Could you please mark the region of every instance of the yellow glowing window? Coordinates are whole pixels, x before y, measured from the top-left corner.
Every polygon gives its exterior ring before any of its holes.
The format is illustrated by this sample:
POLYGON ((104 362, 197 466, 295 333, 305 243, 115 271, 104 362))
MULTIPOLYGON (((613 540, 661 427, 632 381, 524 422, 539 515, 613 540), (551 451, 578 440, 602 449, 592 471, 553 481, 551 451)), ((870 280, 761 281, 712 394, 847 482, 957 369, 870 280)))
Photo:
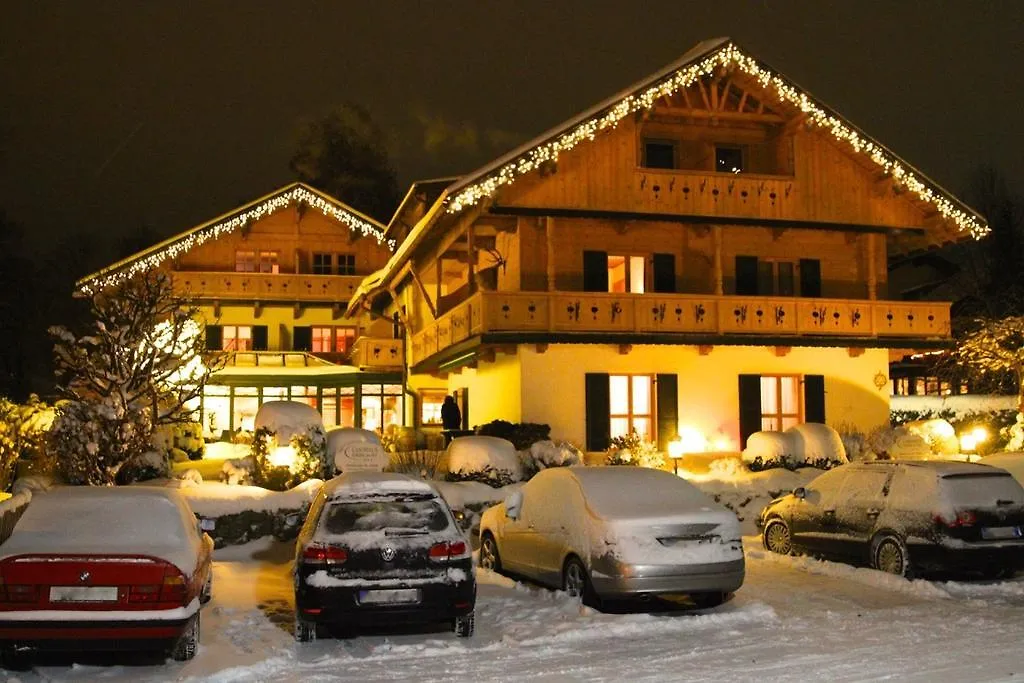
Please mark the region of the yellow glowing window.
POLYGON ((652 375, 611 375, 609 399, 610 411, 610 437, 624 436, 635 430, 642 437, 649 440, 654 440, 653 427, 652 375))
POLYGON ((252 350, 252 326, 224 325, 223 330, 222 349, 228 351, 245 351, 252 350))
POLYGON ((646 259, 642 256, 632 256, 608 255, 608 274, 609 292, 620 292, 643 293, 645 289, 645 267, 646 259))
POLYGON ((423 391, 421 405, 421 423, 424 425, 438 425, 442 424, 441 411, 446 392, 442 391, 423 391))
POLYGON ((788 375, 762 375, 761 380, 761 431, 782 431, 802 422, 800 392, 800 381, 798 376, 788 375))
POLYGON ((270 273, 275 274, 279 273, 279 253, 276 251, 260 251, 259 256, 259 272, 264 273, 270 273))
POLYGON ((235 252, 236 261, 235 268, 236 272, 254 272, 256 269, 256 252, 251 250, 239 250, 235 252))

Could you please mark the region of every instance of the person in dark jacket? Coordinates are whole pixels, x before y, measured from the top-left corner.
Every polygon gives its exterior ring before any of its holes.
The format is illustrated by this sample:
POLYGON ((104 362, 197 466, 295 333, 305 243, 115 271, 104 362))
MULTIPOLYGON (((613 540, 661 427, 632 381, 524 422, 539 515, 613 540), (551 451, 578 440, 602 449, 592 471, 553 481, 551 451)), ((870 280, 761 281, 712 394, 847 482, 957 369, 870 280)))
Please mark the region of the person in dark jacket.
POLYGON ((462 423, 462 418, 460 409, 452 396, 448 394, 443 402, 441 410, 441 417, 446 446, 450 443, 453 437, 453 432, 461 429, 462 423))

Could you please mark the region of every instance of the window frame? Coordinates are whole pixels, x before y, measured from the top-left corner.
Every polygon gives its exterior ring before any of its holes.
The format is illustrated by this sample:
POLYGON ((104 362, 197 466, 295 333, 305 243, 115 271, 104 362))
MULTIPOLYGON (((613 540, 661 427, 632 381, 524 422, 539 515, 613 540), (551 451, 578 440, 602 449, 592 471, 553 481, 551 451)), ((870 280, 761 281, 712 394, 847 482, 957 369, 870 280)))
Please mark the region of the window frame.
POLYGON ((343 355, 349 353, 359 335, 358 327, 349 325, 310 325, 310 352, 316 354, 338 354, 343 355), (349 339, 342 350, 338 344, 341 339, 349 339), (328 331, 326 338, 322 335, 318 337, 317 330, 324 330, 328 331), (317 348, 318 341, 322 343, 326 339, 326 348, 317 348), (340 330, 347 334, 339 334, 340 330))
POLYGON ((679 147, 678 141, 670 138, 654 137, 642 137, 640 147, 640 167, 653 170, 680 170, 679 147), (648 145, 655 145, 659 146, 670 147, 672 152, 672 159, 671 166, 650 166, 648 156, 648 145))
POLYGON ((257 272, 258 262, 258 251, 251 249, 241 250, 235 249, 235 272, 248 273, 257 272))
POLYGON ((766 412, 763 399, 761 403, 761 431, 784 431, 783 425, 787 419, 796 419, 795 424, 802 424, 804 420, 805 409, 803 392, 801 389, 804 383, 804 377, 799 374, 782 373, 778 374, 760 374, 762 391, 765 380, 775 380, 775 392, 777 411, 772 413, 766 412), (782 379, 794 379, 796 413, 783 412, 783 402, 782 379), (776 429, 765 429, 765 419, 776 420, 776 429))
POLYGON ((336 274, 352 276, 357 274, 356 265, 356 254, 353 252, 340 252, 335 254, 336 274))
POLYGON ((744 145, 725 143, 715 143, 714 164, 714 172, 735 175, 747 172, 748 162, 747 158, 748 154, 746 147, 744 145), (719 157, 720 151, 725 151, 738 152, 740 159, 740 165, 738 170, 724 170, 719 168, 719 157))
POLYGON ((443 426, 440 410, 438 408, 436 420, 427 420, 424 410, 428 404, 428 398, 431 405, 437 404, 438 406, 443 405, 444 399, 449 395, 446 389, 423 389, 420 393, 420 424, 423 426, 443 426))
POLYGON ((275 249, 259 249, 257 259, 257 272, 269 274, 280 274, 280 251, 275 249))
POLYGON ((759 296, 799 297, 800 269, 799 260, 780 258, 764 258, 757 256, 758 271, 757 284, 759 296), (780 269, 779 265, 790 265, 792 269, 789 293, 781 293, 780 269), (771 291, 764 291, 761 270, 762 265, 768 265, 771 270, 771 291))
POLYGON ((651 291, 650 280, 653 276, 653 267, 647 263, 652 257, 648 254, 641 254, 633 252, 612 253, 608 252, 606 258, 608 277, 608 293, 633 294, 643 294, 651 291), (611 261, 615 258, 622 258, 625 271, 625 282, 624 291, 612 290, 612 268, 611 261), (640 259, 643 267, 643 280, 638 291, 634 289, 634 281, 632 271, 633 259, 640 259))
POLYGON ((253 325, 222 325, 222 350, 227 351, 234 351, 249 352, 253 351, 253 325), (239 332, 243 329, 248 330, 248 336, 242 337, 239 332), (239 346, 240 340, 246 342, 244 349, 239 346))
POLYGON ((609 373, 608 377, 609 385, 609 424, 618 419, 626 419, 627 423, 626 435, 630 434, 635 429, 634 421, 638 419, 646 420, 649 426, 647 433, 643 438, 657 444, 657 415, 655 382, 657 375, 645 373, 609 373), (627 377, 627 413, 613 413, 611 406, 613 402, 612 380, 618 377, 627 377), (634 386, 633 377, 645 377, 648 381, 648 413, 634 413, 634 386))
POLYGON ((319 275, 330 275, 334 273, 334 254, 327 252, 313 252, 311 256, 311 264, 312 274, 319 275), (322 261, 326 258, 326 262, 317 263, 318 259, 322 261))

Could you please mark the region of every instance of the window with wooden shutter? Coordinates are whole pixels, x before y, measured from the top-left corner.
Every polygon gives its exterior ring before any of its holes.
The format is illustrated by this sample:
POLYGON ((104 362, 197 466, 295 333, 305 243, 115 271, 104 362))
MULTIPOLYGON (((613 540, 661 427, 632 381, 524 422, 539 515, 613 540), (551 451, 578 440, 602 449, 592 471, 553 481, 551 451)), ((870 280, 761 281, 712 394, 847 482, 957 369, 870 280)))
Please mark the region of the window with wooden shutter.
POLYGON ((264 325, 252 326, 252 350, 257 351, 265 351, 269 349, 268 331, 268 327, 264 325))
POLYGON ((658 448, 665 453, 668 449, 668 443, 678 435, 678 383, 676 374, 658 374, 655 380, 656 394, 657 430, 658 448))
POLYGON ((292 341, 293 350, 298 351, 312 351, 312 328, 308 326, 297 326, 293 328, 292 341))
POLYGON ((206 349, 211 351, 223 349, 223 331, 221 326, 217 325, 206 325, 205 334, 206 349))
POLYGON ((822 297, 822 281, 820 260, 814 259, 801 259, 799 263, 800 275, 800 296, 805 297, 822 297))
POLYGON ((669 254, 655 253, 652 260, 653 264, 653 291, 660 293, 675 293, 676 291, 675 254, 669 254))
POLYGON ((587 373, 585 377, 586 451, 603 451, 608 448, 610 441, 610 390, 609 375, 605 373, 587 373))
POLYGON ((737 295, 755 295, 759 294, 758 287, 759 270, 757 257, 738 255, 735 258, 735 270, 736 274, 735 283, 735 290, 737 295))
POLYGON ((583 291, 594 292, 609 292, 608 256, 607 252, 599 251, 583 251, 583 291))
POLYGON ((825 424, 825 388, 823 375, 804 375, 804 421, 825 424))
POLYGON ((744 448, 750 435, 761 430, 762 409, 761 404, 761 376, 754 374, 739 375, 739 413, 740 449, 744 448))

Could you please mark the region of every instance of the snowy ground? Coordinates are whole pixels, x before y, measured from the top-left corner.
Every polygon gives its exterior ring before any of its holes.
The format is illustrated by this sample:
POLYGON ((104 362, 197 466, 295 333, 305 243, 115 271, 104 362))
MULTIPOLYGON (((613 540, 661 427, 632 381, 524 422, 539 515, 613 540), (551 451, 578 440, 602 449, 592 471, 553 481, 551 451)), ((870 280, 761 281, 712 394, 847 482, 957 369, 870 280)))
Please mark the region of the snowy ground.
POLYGON ((393 680, 443 681, 453 680, 656 681, 675 680, 986 681, 1019 680, 1024 674, 1019 624, 1024 613, 1024 579, 998 583, 909 582, 869 570, 807 559, 773 556, 760 549, 757 538, 747 538, 748 580, 732 601, 717 609, 703 612, 663 609, 650 613, 602 614, 580 606, 562 595, 481 571, 476 637, 464 642, 445 630, 366 635, 348 640, 324 640, 300 646, 291 637, 290 545, 265 540, 216 552, 214 601, 204 609, 201 648, 195 660, 186 664, 94 660, 83 665, 47 659, 33 672, 9 676, 10 681, 262 681, 393 680))

